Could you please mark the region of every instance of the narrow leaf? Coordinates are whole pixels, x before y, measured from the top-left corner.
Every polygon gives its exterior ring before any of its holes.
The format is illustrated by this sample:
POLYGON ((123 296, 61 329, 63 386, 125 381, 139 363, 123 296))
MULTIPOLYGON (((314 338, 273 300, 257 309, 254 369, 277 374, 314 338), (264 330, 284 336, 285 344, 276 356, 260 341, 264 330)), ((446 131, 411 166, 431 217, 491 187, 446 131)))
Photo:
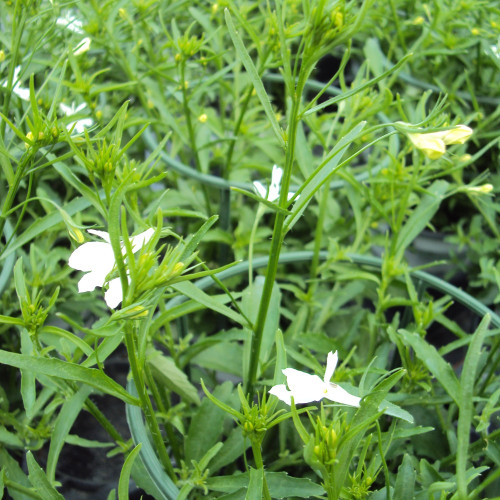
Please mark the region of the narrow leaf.
POLYGON ((444 360, 437 350, 419 335, 405 330, 399 330, 398 333, 403 339, 406 345, 410 346, 415 352, 418 357, 436 378, 446 391, 453 399, 459 405, 460 386, 455 374, 449 363, 444 360))
POLYGON ((172 285, 173 288, 193 300, 212 310, 213 310, 233 320, 243 326, 247 326, 247 321, 237 312, 224 305, 201 290, 192 283, 188 281, 185 281, 172 285))
POLYGON ((263 497, 262 493, 263 487, 264 472, 262 468, 255 469, 250 467, 248 490, 244 500, 261 500, 263 497))
POLYGON ((141 449, 142 445, 140 442, 135 447, 130 453, 125 460, 124 465, 121 471, 119 480, 118 489, 118 500, 129 500, 129 486, 131 471, 135 460, 141 449))
POLYGON ((42 469, 38 464, 30 451, 27 451, 26 460, 29 472, 28 477, 32 485, 44 500, 64 500, 64 498, 55 488, 50 482, 42 469))
POLYGON ((103 392, 118 398, 127 403, 133 405, 139 404, 138 399, 130 395, 125 389, 112 379, 99 370, 90 368, 86 368, 77 364, 67 362, 56 359, 52 359, 38 358, 0 350, 0 363, 16 367, 20 369, 30 370, 37 374, 41 374, 68 380, 82 382, 103 392))
POLYGON ((251 59, 239 35, 234 26, 229 10, 226 7, 225 12, 225 17, 229 32, 230 35, 237 52, 250 77, 251 81, 254 86, 257 95, 269 120, 277 138, 281 146, 285 149, 285 142, 283 138, 283 132, 277 120, 268 95, 265 90, 264 86, 256 68, 251 59))
POLYGON ((64 403, 56 419, 52 432, 46 468, 48 480, 52 483, 55 481, 55 475, 58 459, 63 446, 74 422, 81 411, 86 400, 92 389, 87 386, 82 386, 73 396, 64 403))
POLYGON ((146 353, 147 358, 146 361, 152 370, 154 378, 157 379, 160 384, 165 386, 172 391, 176 393, 189 402, 199 405, 200 401, 197 390, 191 383, 185 373, 178 368, 172 359, 164 355, 159 351, 153 348, 149 348, 146 353))
POLYGON ((459 413, 457 432, 457 455, 456 462, 457 492, 459 498, 467 498, 467 460, 473 410, 474 406, 473 403, 474 389, 477 369, 481 354, 481 349, 491 320, 488 314, 483 319, 474 333, 465 358, 460 382, 459 413))

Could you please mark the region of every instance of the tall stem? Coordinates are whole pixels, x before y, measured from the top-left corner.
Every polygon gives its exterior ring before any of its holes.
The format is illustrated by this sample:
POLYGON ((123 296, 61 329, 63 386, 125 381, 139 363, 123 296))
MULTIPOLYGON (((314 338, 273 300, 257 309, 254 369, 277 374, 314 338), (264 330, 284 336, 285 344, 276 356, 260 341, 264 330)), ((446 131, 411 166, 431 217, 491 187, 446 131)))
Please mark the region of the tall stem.
POLYGON ((158 423, 155 417, 154 410, 150 399, 147 393, 142 369, 138 366, 136 344, 134 338, 134 333, 133 328, 128 322, 126 325, 125 342, 132 374, 139 397, 142 409, 156 449, 158 453, 161 462, 171 479, 175 481, 175 473, 165 446, 158 423))
POLYGON ((255 462, 257 468, 262 469, 263 477, 263 498, 266 500, 271 500, 270 492, 269 491, 267 481, 265 475, 260 443, 252 440, 252 450, 255 462))
MULTIPOLYGON (((256 324, 255 323, 254 335, 252 338, 250 360, 247 382, 246 392, 253 398, 254 387, 256 380, 264 327, 269 307, 273 287, 276 275, 280 253, 284 237, 283 228, 285 217, 284 212, 279 212, 276 216, 273 232, 270 255, 256 324)), ((285 165, 279 201, 280 208, 286 208, 288 204, 288 193, 290 184, 294 158, 296 135, 299 119, 299 110, 303 85, 302 79, 299 75, 299 80, 294 94, 292 97, 293 102, 287 134, 285 165)))
MULTIPOLYGON (((196 169, 201 173, 201 165, 193 126, 191 118, 191 112, 189 108, 189 97, 187 91, 187 82, 185 79, 185 63, 183 60, 180 65, 180 84, 182 89, 183 103, 183 108, 186 120, 186 121, 191 149, 194 156, 196 169)), ((207 214, 209 217, 211 214, 211 206, 206 185, 202 183, 202 190, 204 198, 207 214)))

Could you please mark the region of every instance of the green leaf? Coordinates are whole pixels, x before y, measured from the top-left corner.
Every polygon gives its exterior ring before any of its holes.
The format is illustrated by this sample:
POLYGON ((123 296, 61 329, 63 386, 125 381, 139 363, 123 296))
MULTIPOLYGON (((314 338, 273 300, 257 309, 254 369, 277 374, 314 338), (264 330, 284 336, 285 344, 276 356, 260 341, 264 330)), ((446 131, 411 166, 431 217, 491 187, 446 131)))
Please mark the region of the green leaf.
MULTIPOLYGON (((224 428, 224 421, 226 417, 226 413, 207 398, 204 398, 193 417, 184 443, 186 462, 189 463, 193 460, 200 461, 206 453, 219 440, 224 428)), ((237 395, 233 390, 231 382, 227 381, 216 387, 213 392, 213 396, 234 409, 239 403, 237 395)))
MULTIPOLYGON (((34 373, 31 370, 21 369, 21 394, 27 418, 30 420, 34 417, 34 407, 36 399, 36 382, 34 373)), ((29 334, 24 327, 21 331, 21 351, 22 355, 31 356, 33 353, 33 344, 29 334)))
POLYGON ((409 455, 405 454, 402 463, 398 469, 398 470, 393 497, 396 500, 400 499, 401 500, 410 499, 414 498, 414 489, 416 473, 409 455))
POLYGON ((287 363, 286 350, 282 331, 277 328, 275 337, 276 359, 273 381, 273 386, 284 383, 285 377, 281 371, 287 367, 287 363))
POLYGON ((277 120, 268 95, 265 90, 264 86, 256 68, 251 59, 239 35, 234 26, 229 10, 226 7, 225 12, 225 18, 229 32, 237 53, 250 77, 252 84, 268 118, 278 140, 281 146, 285 149, 285 142, 283 138, 283 132, 277 120))
POLYGON ((125 389, 112 379, 99 370, 90 368, 86 368, 80 365, 55 359, 38 358, 0 350, 0 363, 16 367, 20 369, 30 370, 37 374, 41 374, 68 380, 82 382, 103 392, 118 398, 127 403, 133 405, 139 405, 138 399, 130 395, 125 389))
POLYGON ((118 487, 118 500, 129 500, 129 485, 130 477, 133 465, 136 458, 140 451, 142 444, 138 443, 135 447, 130 453, 127 457, 125 461, 122 469, 120 475, 118 487))
POLYGON ((307 110, 304 114, 304 116, 314 113, 324 108, 332 105, 336 103, 344 100, 366 89, 372 87, 376 83, 385 78, 398 69, 410 58, 412 57, 412 54, 408 54, 401 59, 398 63, 382 74, 355 88, 347 92, 344 92, 337 96, 331 98, 312 108, 307 110))
POLYGON ((263 486, 264 472, 262 468, 256 469, 250 468, 249 472, 249 476, 248 490, 244 500, 262 500, 263 496, 263 486))
POLYGON ((438 209, 448 189, 449 184, 443 180, 436 180, 427 190, 427 192, 421 200, 418 206, 409 217, 397 235, 397 242, 395 250, 395 254, 396 262, 400 260, 405 250, 422 231, 428 224, 438 209))
POLYGON ((412 424, 414 423, 414 419, 412 415, 407 411, 392 403, 386 400, 383 400, 378 409, 386 414, 406 421, 412 424))
POLYGON ((398 333, 402 338, 407 346, 412 347, 417 356, 426 366, 456 403, 459 404, 460 386, 457 378, 452 368, 449 363, 445 361, 435 348, 422 338, 419 334, 410 332, 405 330, 399 330, 398 333))
MULTIPOLYGON (((179 491, 166 472, 157 455, 151 443, 150 436, 145 424, 141 408, 136 406, 127 405, 126 409, 127 421, 134 444, 142 444, 141 452, 134 464, 132 472, 132 476, 137 484, 157 500, 174 500, 178 498, 179 491)), ((129 380, 127 387, 128 391, 134 396, 137 396, 137 390, 133 381, 129 380)))
POLYGON ((404 370, 398 370, 385 378, 379 383, 375 387, 368 395, 363 398, 358 409, 349 422, 349 430, 342 436, 339 443, 338 465, 336 466, 334 488, 335 499, 339 496, 348 474, 350 465, 355 452, 368 429, 381 414, 379 407, 392 387, 397 383, 404 374, 404 370))
POLYGON ((15 448, 24 449, 24 444, 18 435, 9 431, 2 425, 0 425, 0 444, 4 445, 9 448, 15 448))
POLYGON ((20 318, 14 318, 7 316, 0 315, 0 323, 7 324, 11 324, 19 326, 24 326, 24 320, 20 318))
POLYGON ((474 406, 473 401, 475 382, 478 365, 481 355, 482 346, 487 333, 490 322, 490 316, 486 315, 481 322, 473 335, 465 358, 460 381, 459 404, 459 414, 457 430, 457 452, 456 464, 457 492, 459 498, 467 498, 467 480, 466 473, 469 443, 472 419, 474 406))
MULTIPOLYGON (((10 456, 6 449, 0 446, 0 465, 5 472, 7 477, 12 481, 25 487, 26 488, 30 488, 30 483, 28 478, 21 468, 16 460, 10 456)), ((8 494, 15 500, 33 500, 33 495, 24 494, 18 491, 13 487, 7 486, 8 494)))
POLYGON ((71 169, 64 164, 60 163, 53 164, 53 168, 60 174, 62 178, 66 180, 68 184, 72 186, 87 200, 95 207, 97 211, 103 215, 102 205, 99 198, 94 190, 85 184, 75 175, 71 169))
POLYGON ((250 445, 249 439, 244 439, 241 429, 238 427, 234 427, 231 431, 228 436, 224 441, 222 448, 212 460, 210 464, 210 469, 211 473, 218 471, 221 468, 236 461, 250 445))
POLYGON ((302 214, 314 195, 321 187, 325 183, 334 175, 338 167, 340 161, 350 145, 357 137, 361 132, 366 124, 364 121, 358 124, 347 134, 339 140, 325 161, 323 161, 305 181, 297 192, 300 196, 293 205, 292 210, 292 214, 285 219, 284 228, 285 233, 289 231, 297 221, 302 214))
POLYGON ((213 225, 218 219, 218 215, 213 215, 206 221, 202 225, 195 234, 190 237, 186 244, 180 257, 180 261, 183 262, 190 257, 193 252, 194 252, 205 235, 213 225))
POLYGON ((191 299, 216 312, 231 319, 241 325, 246 327, 247 321, 240 314, 224 305, 201 290, 192 283, 187 281, 173 284, 172 288, 183 294, 191 299))
POLYGON ((38 464, 30 451, 28 451, 26 455, 26 460, 29 473, 28 477, 31 484, 42 497, 45 500, 64 500, 64 498, 54 487, 48 479, 41 467, 38 464))
MULTIPOLYGON (((28 228, 12 242, 2 255, 2 258, 4 258, 39 235, 63 221, 61 214, 58 210, 41 218, 38 218, 28 226, 28 228)), ((67 214, 71 216, 78 212, 81 212, 90 206, 90 202, 86 199, 82 198, 75 198, 68 204, 62 207, 67 214)))
POLYGON ((241 344, 234 342, 220 342, 207 347, 192 358, 192 362, 205 368, 232 374, 236 376, 241 376, 243 360, 243 347, 241 344))
MULTIPOLYGON (((275 339, 276 332, 279 326, 281 298, 281 293, 278 284, 274 282, 271 294, 268 314, 267 314, 263 330, 260 356, 259 360, 261 364, 265 363, 268 359, 272 349, 275 339)), ((243 292, 241 302, 241 309, 245 316, 249 318, 252 323, 256 324, 261 299, 264 287, 265 277, 258 275, 251 286, 246 288, 243 292)))
POLYGON ((184 399, 199 406, 200 400, 196 387, 193 386, 184 372, 179 369, 171 358, 165 356, 159 351, 151 347, 147 349, 146 355, 147 357, 146 361, 152 370, 154 378, 161 384, 165 386, 172 391, 180 395, 184 399))
MULTIPOLYGON (((297 478, 290 476, 285 472, 267 472, 266 477, 271 497, 280 499, 283 498, 287 499, 292 498, 311 498, 325 494, 323 487, 306 478, 297 478)), ((232 493, 242 488, 246 488, 249 483, 249 472, 237 474, 230 476, 218 476, 207 479, 207 486, 210 490, 225 493, 232 493)))
POLYGON ((46 468, 48 480, 52 483, 55 481, 55 475, 58 459, 63 446, 74 422, 81 411, 84 404, 92 389, 87 386, 82 386, 73 396, 64 403, 56 419, 51 436, 46 468))

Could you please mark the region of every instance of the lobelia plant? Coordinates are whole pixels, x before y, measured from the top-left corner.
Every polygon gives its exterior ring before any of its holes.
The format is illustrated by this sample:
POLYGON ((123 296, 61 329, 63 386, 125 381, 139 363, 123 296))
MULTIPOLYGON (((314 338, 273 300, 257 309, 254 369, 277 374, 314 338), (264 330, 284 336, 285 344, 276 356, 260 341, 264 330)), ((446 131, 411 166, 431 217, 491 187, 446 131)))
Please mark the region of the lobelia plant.
POLYGON ((498 20, 493 0, 478 5, 334 0, 255 2, 81 2, 70 6, 55 0, 12 0, 0 8, 0 233, 0 492, 16 500, 76 497, 72 484, 88 484, 88 497, 124 500, 147 493, 156 499, 218 498, 441 499, 495 498, 500 482, 498 349, 499 337, 498 207, 495 201, 499 114, 498 20), (93 454, 71 479, 67 475, 68 451, 78 455, 93 454), (90 434, 82 433, 82 422, 94 425, 90 434))

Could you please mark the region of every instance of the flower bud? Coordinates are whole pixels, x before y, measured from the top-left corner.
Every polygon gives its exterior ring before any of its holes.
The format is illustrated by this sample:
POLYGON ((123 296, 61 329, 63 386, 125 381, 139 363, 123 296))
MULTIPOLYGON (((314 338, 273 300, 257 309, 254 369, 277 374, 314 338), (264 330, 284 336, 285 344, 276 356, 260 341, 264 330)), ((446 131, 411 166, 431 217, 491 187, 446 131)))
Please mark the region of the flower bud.
POLYGON ((474 186, 468 187, 466 188, 467 192, 482 194, 488 194, 492 192, 493 190, 493 185, 488 183, 480 186, 474 186))

